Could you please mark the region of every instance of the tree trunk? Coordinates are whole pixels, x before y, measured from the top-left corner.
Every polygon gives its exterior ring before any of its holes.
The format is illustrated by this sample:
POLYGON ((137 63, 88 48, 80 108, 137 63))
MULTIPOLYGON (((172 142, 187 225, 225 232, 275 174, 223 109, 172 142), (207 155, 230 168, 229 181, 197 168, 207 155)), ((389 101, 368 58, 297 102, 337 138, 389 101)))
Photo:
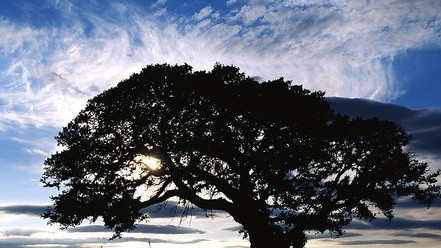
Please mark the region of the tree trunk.
POLYGON ((288 232, 277 225, 272 223, 268 215, 270 215, 264 210, 258 210, 263 208, 260 208, 251 200, 248 201, 244 200, 237 206, 236 211, 232 214, 235 221, 242 224, 247 234, 250 241, 250 248, 269 248, 267 247, 276 248, 303 248, 306 242, 306 238, 303 229, 294 229, 288 232), (254 212, 253 209, 257 209, 254 212))
POLYGON ((303 248, 306 243, 306 237, 303 230, 293 230, 288 233, 283 233, 281 229, 273 226, 266 226, 260 228, 256 225, 248 229, 249 240, 251 244, 250 248, 269 248, 267 247, 276 248, 303 248))
POLYGON ((250 234, 250 244, 251 242, 250 248, 270 248, 268 247, 275 248, 290 248, 290 246, 287 242, 274 237, 271 235, 254 235, 250 234))

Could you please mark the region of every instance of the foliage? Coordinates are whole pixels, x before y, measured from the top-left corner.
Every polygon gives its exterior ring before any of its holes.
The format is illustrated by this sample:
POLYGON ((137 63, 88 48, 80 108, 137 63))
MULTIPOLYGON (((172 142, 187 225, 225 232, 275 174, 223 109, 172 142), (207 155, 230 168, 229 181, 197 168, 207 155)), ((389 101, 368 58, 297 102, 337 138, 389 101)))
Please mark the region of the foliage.
POLYGON ((351 118, 334 113, 324 98, 324 92, 312 92, 281 78, 273 81, 258 82, 240 72, 236 67, 216 64, 211 71, 193 71, 189 65, 156 65, 148 65, 140 72, 90 100, 84 110, 60 132, 56 139, 65 149, 54 154, 45 161, 45 170, 42 181, 45 186, 59 188, 59 194, 52 197, 56 207, 44 215, 53 223, 59 223, 66 227, 78 225, 85 219, 95 221, 99 217, 119 235, 122 231, 133 229, 136 222, 146 217, 139 210, 174 197, 202 208, 225 211, 243 226, 243 231, 250 239, 253 248, 269 242, 277 247, 302 247, 306 241, 304 231, 330 231, 338 233, 355 217, 371 219, 379 212, 391 218, 395 196, 412 195, 429 203, 440 193, 436 180, 440 172, 430 173, 427 164, 418 161, 405 149, 409 139, 408 135, 394 123, 375 119, 351 118), (161 162, 159 168, 150 167, 143 163, 143 156, 158 158, 161 162))

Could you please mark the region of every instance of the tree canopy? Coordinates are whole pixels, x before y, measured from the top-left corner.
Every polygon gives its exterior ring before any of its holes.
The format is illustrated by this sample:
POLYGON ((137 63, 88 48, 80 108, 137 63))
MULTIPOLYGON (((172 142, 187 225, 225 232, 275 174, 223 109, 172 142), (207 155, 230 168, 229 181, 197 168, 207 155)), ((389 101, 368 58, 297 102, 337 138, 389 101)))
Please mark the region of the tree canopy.
POLYGON ((155 64, 147 66, 141 71, 88 101, 87 105, 55 138, 63 149, 46 159, 42 181, 45 187, 55 187, 60 191, 52 197, 55 207, 44 215, 53 223, 59 223, 65 227, 80 225, 86 219, 96 221, 101 216, 106 226, 114 230, 116 234, 135 228, 136 222, 147 217, 141 209, 171 199, 178 199, 205 209, 225 211, 240 223, 253 248, 271 244, 277 247, 303 247, 306 241, 305 231, 329 231, 339 233, 354 218, 372 219, 379 212, 391 218, 396 196, 410 195, 429 204, 440 193, 436 178, 440 172, 430 172, 427 163, 418 161, 406 148, 410 138, 402 129, 392 122, 375 119, 350 118, 332 111, 322 92, 312 92, 283 79, 259 82, 241 73, 237 67, 216 64, 211 71, 193 71, 190 65, 155 64), (146 161, 156 159, 156 167, 146 161))

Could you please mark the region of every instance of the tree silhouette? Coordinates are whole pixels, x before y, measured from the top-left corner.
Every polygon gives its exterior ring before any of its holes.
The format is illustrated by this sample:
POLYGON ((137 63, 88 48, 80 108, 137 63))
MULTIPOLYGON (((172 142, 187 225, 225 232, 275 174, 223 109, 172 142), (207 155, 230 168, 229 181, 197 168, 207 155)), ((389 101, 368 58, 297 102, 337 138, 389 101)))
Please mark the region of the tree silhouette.
POLYGON ((429 203, 438 196, 440 188, 435 181, 440 172, 429 172, 427 164, 416 160, 413 155, 405 150, 409 137, 403 130, 392 122, 375 119, 350 118, 333 112, 324 98, 324 92, 311 92, 282 78, 272 81, 258 82, 240 72, 236 67, 216 64, 211 71, 193 71, 189 65, 148 65, 140 72, 90 100, 85 108, 55 138, 64 149, 46 160, 42 183, 47 187, 57 187, 59 194, 51 197, 56 205, 44 215, 52 223, 60 223, 63 227, 76 226, 86 219, 93 221, 102 216, 106 226, 114 230, 116 235, 134 228, 137 221, 146 218, 141 209, 173 198, 205 209, 225 211, 243 226, 243 234, 249 238, 252 248, 265 247, 269 244, 275 247, 303 247, 306 242, 305 231, 330 231, 338 234, 354 218, 372 219, 379 212, 391 218, 395 197, 409 195, 429 203), (158 159, 159 163, 155 167, 146 160, 158 159))

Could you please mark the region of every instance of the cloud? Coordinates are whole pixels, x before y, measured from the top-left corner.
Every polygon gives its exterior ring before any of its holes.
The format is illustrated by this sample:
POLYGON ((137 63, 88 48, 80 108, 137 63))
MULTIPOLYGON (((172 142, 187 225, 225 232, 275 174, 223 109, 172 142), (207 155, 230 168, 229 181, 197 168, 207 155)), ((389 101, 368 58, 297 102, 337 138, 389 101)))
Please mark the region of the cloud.
MULTIPOLYGON (((197 217, 207 217, 216 216, 222 212, 216 211, 209 211, 196 207, 191 208, 187 208, 173 201, 168 202, 160 203, 147 208, 142 209, 141 212, 148 214, 150 218, 166 218, 181 217, 185 218, 186 216, 197 217)), ((8 214, 22 214, 36 216, 41 216, 46 210, 51 208, 51 205, 38 205, 25 204, 21 205, 0 206, 0 212, 8 214)), ((183 231, 189 231, 194 229, 185 229, 184 227, 183 231)), ((170 231, 174 226, 168 226, 170 231)), ((143 228, 147 228, 141 225, 141 229, 143 228)), ((154 228, 153 226, 148 228, 154 228)))
POLYGON ((243 226, 242 228, 242 225, 236 225, 236 226, 224 228, 223 230, 237 232, 241 230, 242 230, 243 226))
POLYGON ((44 156, 46 157, 50 155, 50 154, 42 150, 34 148, 33 149, 25 148, 25 151, 30 154, 33 155, 39 155, 44 156))
POLYGON ((72 1, 68 11, 57 3, 52 11, 64 13, 56 26, 44 26, 36 28, 26 22, 18 25, 5 18, 0 23, 1 38, 0 49, 4 55, 4 70, 0 76, 0 81, 7 82, 0 87, 0 128, 24 127, 28 125, 58 127, 65 125, 83 107, 88 99, 141 69, 143 65, 157 62, 180 63, 186 62, 198 69, 209 69, 218 61, 228 64, 234 64, 250 75, 258 75, 265 79, 284 77, 304 84, 306 88, 326 90, 329 96, 361 97, 387 101, 401 94, 400 83, 395 81, 391 65, 395 56, 412 48, 422 48, 431 44, 440 45, 440 2, 436 0, 419 2, 386 0, 378 3, 351 1, 317 1, 305 7, 303 1, 281 1, 253 1, 236 3, 226 10, 221 11, 209 6, 201 9, 196 15, 167 10, 167 18, 156 17, 165 14, 156 8, 167 8, 167 1, 157 1, 151 13, 135 5, 126 5, 124 13, 119 10, 96 12, 92 9, 75 7, 76 3, 72 1), (205 18, 214 12, 217 17, 216 22, 205 18))
POLYGON ((328 233, 320 234, 311 234, 307 235, 307 239, 309 240, 316 239, 329 239, 329 238, 333 239, 337 239, 355 237, 362 236, 362 234, 356 233, 346 232, 339 236, 336 236, 335 234, 327 232, 328 233))
POLYGON ((212 211, 206 210, 196 207, 185 207, 173 201, 168 201, 168 202, 156 204, 150 207, 141 210, 141 212, 146 213, 152 218, 164 218, 181 217, 185 218, 186 216, 197 217, 210 217, 215 216, 221 213, 220 211, 212 211))
POLYGON ((21 214, 33 216, 41 216, 45 211, 51 207, 50 205, 11 205, 9 206, 0 206, 0 212, 2 212, 8 214, 21 214))
POLYGON ((29 137, 23 138, 14 136, 9 138, 10 141, 21 144, 22 145, 25 152, 31 155, 35 155, 41 157, 48 157, 51 153, 55 152, 56 148, 57 148, 55 142, 53 138, 45 137, 29 137))
POLYGON ((415 238, 425 238, 430 239, 441 240, 441 235, 432 233, 421 232, 415 233, 403 232, 400 232, 392 234, 394 236, 399 236, 415 238))
POLYGON ((411 240, 355 240, 353 241, 342 241, 338 243, 341 245, 390 245, 401 244, 416 243, 415 241, 411 240))
MULTIPOLYGON (((415 200, 410 197, 405 197, 407 198, 401 198, 397 200, 396 208, 407 209, 424 208, 428 208, 426 207, 428 206, 423 203, 415 200)), ((435 199, 430 205, 431 208, 441 208, 441 199, 435 199)))
MULTIPOLYGON (((130 233, 140 233, 163 234, 190 234, 194 233, 201 234, 205 233, 204 231, 193 228, 181 226, 169 225, 154 225, 138 224, 134 230, 130 233)), ((74 228, 68 229, 69 232, 114 232, 103 226, 99 225, 89 225, 87 226, 82 226, 74 228)))
POLYGON ((161 8, 157 10, 156 10, 153 15, 153 16, 157 17, 159 16, 163 16, 167 11, 167 9, 165 8, 161 8))
MULTIPOLYGON (((9 48, 8 52, 12 53, 16 50, 17 56, 11 58, 8 70, 4 72, 2 81, 9 82, 2 90, 0 94, 0 100, 5 103, 0 109, 1 116, 0 121, 4 126, 17 125, 25 126, 29 124, 39 127, 48 125, 58 127, 66 124, 84 105, 87 99, 104 89, 109 87, 136 70, 133 69, 135 63, 126 64, 126 59, 117 62, 118 58, 112 53, 126 46, 125 57, 129 51, 128 42, 118 28, 111 32, 112 27, 108 23, 104 29, 109 29, 109 34, 99 34, 103 39, 92 40, 88 39, 80 24, 71 30, 43 30, 32 32, 25 36, 16 37, 17 44, 28 44, 17 48, 9 48), (51 58, 42 59, 46 55, 51 58), (92 59, 93 63, 85 62, 92 59), (45 44, 51 47, 49 51, 45 44), (41 44, 35 40, 41 40, 41 44)), ((24 32, 13 24, 2 22, 3 26, 12 26, 9 32, 24 32)))
MULTIPOLYGON (((329 232, 323 233, 315 233, 309 232, 311 233, 307 233, 307 239, 309 240, 316 239, 335 238, 346 238, 360 236, 362 235, 358 233, 346 232, 339 236, 329 232)), ((241 225, 237 225, 235 226, 224 228, 221 230, 228 231, 237 232, 243 229, 241 225)))
POLYGON ((198 21, 200 21, 205 18, 209 16, 213 11, 212 7, 208 6, 203 8, 199 11, 199 12, 193 15, 193 18, 197 20, 198 21))
POLYGON ((371 118, 375 117, 386 120, 394 121, 403 127, 411 136, 411 141, 409 145, 409 150, 418 154, 419 155, 425 155, 437 159, 441 159, 441 109, 411 109, 396 105, 361 99, 336 98, 330 97, 332 98, 327 98, 333 108, 338 112, 353 116, 359 116, 365 118, 371 118))
POLYGON ((161 243, 181 244, 194 244, 206 241, 210 241, 207 239, 199 239, 185 240, 179 241, 181 240, 162 239, 158 239, 154 238, 153 239, 147 238, 121 238, 123 239, 119 240, 120 242, 135 241, 142 242, 161 243))
POLYGON ((259 5, 255 6, 245 5, 246 6, 242 6, 238 13, 237 13, 233 16, 231 16, 229 20, 232 21, 242 21, 244 25, 248 25, 252 24, 260 18, 264 18, 265 13, 268 9, 263 5, 259 5))
POLYGON ((235 4, 238 0, 227 0, 226 3, 227 7, 228 6, 235 4))
POLYGON ((46 232, 48 232, 44 230, 32 229, 26 229, 18 228, 14 228, 12 229, 8 229, 4 231, 1 231, 0 233, 7 237, 10 236, 23 236, 27 237, 32 235, 36 233, 46 232))
POLYGON ((78 247, 82 245, 92 245, 92 247, 102 244, 122 244, 126 242, 140 242, 144 243, 148 242, 153 243, 157 243, 180 244, 180 245, 187 244, 194 244, 206 241, 210 241, 206 239, 195 239, 177 240, 169 239, 147 238, 138 238, 130 237, 112 240, 104 238, 65 238, 61 239, 47 238, 26 238, 18 237, 16 238, 6 238, 0 239, 0 246, 7 248, 22 248, 26 246, 46 246, 50 245, 51 247, 55 246, 64 247, 78 247))
POLYGON ((441 220, 412 220, 404 218, 400 218, 396 217, 390 221, 384 218, 378 218, 373 220, 369 222, 363 221, 353 221, 345 228, 349 230, 351 229, 364 230, 380 229, 395 230, 422 228, 434 230, 440 230, 441 226, 441 220))
POLYGON ((166 4, 167 0, 158 0, 152 4, 151 7, 154 8, 162 6, 166 4))

